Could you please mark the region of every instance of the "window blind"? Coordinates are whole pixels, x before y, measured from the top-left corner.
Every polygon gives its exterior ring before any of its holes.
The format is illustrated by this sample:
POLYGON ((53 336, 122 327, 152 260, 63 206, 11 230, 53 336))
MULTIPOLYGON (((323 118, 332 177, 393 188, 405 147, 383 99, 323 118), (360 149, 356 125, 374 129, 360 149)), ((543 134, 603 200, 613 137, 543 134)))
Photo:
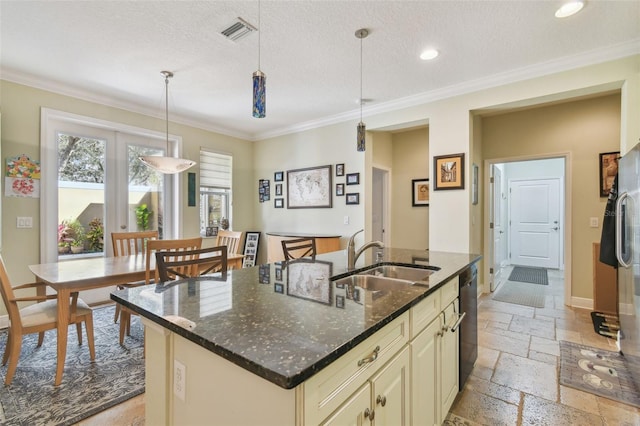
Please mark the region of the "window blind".
POLYGON ((200 152, 200 186, 203 187, 219 188, 224 189, 231 189, 232 161, 232 157, 228 155, 202 150, 200 152))

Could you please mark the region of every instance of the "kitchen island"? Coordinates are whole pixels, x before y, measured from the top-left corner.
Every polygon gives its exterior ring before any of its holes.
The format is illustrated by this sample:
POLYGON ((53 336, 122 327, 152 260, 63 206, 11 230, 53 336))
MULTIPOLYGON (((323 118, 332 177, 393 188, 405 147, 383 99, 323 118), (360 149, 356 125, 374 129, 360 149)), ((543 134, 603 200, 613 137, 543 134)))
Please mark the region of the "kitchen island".
MULTIPOLYGON (((289 264, 275 263, 229 272, 223 277, 211 276, 177 282, 126 289, 112 294, 112 299, 140 314, 146 327, 146 420, 148 424, 254 424, 295 425, 339 422, 336 416, 352 405, 350 400, 371 400, 367 388, 390 366, 401 365, 399 370, 390 369, 391 384, 399 376, 405 400, 396 411, 407 425, 412 416, 409 359, 418 353, 410 345, 421 331, 444 315, 447 328, 451 325, 443 310, 457 295, 459 274, 481 258, 477 255, 387 248, 365 252, 352 272, 346 269, 346 253, 342 251, 319 255, 314 261, 306 260, 289 264), (375 264, 406 264, 426 270, 422 284, 374 291, 342 284, 339 279, 375 264)), ((373 420, 374 406, 355 414, 373 420)), ((434 408, 439 420, 447 413, 434 408)), ((385 399, 385 404, 392 412, 395 405, 385 399)), ((384 410, 377 409, 380 424, 384 410)))

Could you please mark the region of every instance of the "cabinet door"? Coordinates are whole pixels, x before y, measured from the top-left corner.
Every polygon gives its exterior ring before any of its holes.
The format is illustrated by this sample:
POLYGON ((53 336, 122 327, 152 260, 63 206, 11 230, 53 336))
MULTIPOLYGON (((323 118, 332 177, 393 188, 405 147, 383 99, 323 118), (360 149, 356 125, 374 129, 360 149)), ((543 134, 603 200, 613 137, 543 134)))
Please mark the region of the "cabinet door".
POLYGON ((330 416, 321 425, 350 426, 360 426, 370 424, 370 414, 372 410, 371 399, 371 387, 368 382, 360 388, 342 405, 330 416))
POLYGON ((454 332, 451 331, 451 326, 458 320, 458 299, 449 304, 443 312, 446 323, 442 339, 441 354, 441 396, 442 418, 443 420, 451 407, 458 392, 458 359, 459 337, 459 328, 454 332))
POLYGON ((409 373, 410 359, 409 348, 405 347, 399 354, 384 367, 371 379, 373 403, 375 408, 374 424, 377 426, 401 426, 410 424, 410 403, 409 399, 410 391, 410 380, 409 373))
POLYGON ((412 381, 411 385, 412 411, 411 415, 412 425, 421 425, 430 426, 440 424, 439 419, 440 402, 438 389, 440 370, 438 366, 441 326, 441 315, 429 324, 411 343, 411 369, 412 381))

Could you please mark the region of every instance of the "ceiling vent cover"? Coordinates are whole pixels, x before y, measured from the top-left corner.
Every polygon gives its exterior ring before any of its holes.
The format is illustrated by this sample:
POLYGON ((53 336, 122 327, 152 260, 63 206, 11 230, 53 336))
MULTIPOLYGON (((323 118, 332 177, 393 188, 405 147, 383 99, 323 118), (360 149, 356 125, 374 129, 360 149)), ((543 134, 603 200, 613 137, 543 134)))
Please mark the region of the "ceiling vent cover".
POLYGON ((239 17, 238 16, 237 21, 221 32, 223 36, 232 41, 236 41, 247 36, 252 32, 257 30, 257 28, 246 21, 239 17))

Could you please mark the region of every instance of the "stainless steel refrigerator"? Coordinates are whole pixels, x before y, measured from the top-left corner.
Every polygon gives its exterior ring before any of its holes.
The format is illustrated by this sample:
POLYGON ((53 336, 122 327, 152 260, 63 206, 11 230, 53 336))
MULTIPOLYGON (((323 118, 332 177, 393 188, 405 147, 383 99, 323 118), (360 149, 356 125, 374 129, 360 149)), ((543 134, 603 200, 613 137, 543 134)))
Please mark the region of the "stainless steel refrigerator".
MULTIPOLYGON (((619 262, 618 273, 618 312, 620 327, 618 334, 618 343, 619 349, 628 361, 640 356, 640 143, 621 158, 618 165, 618 195, 615 214, 616 218, 616 256, 619 262)), ((640 368, 630 368, 636 384, 640 385, 640 368)))

